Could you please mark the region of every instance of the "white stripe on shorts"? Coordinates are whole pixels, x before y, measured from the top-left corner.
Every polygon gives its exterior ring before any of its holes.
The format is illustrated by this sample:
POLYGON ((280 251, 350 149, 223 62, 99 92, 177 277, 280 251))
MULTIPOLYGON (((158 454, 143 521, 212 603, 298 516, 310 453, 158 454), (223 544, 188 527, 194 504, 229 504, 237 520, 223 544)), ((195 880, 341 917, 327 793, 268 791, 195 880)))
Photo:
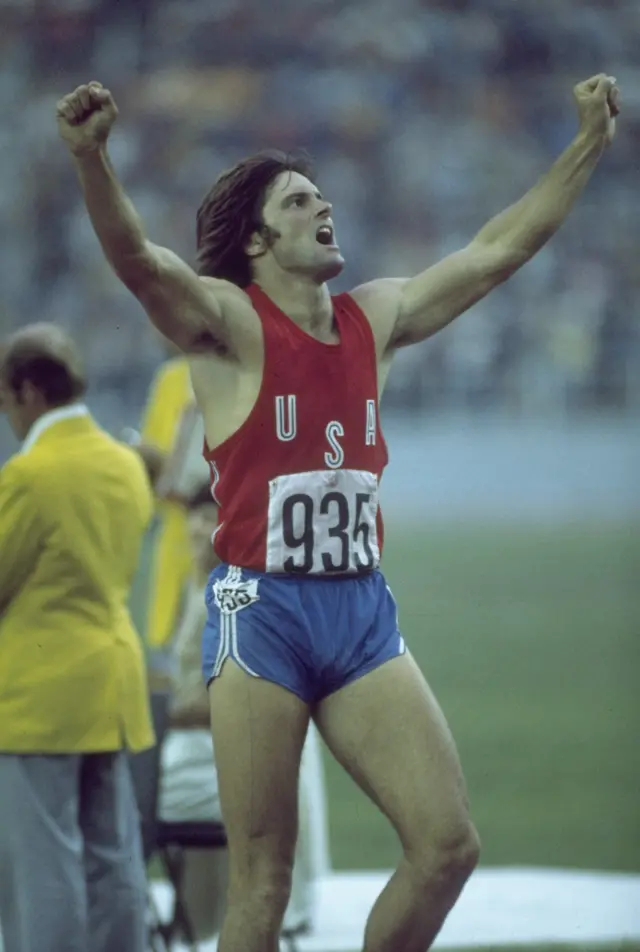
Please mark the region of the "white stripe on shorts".
MULTIPOLYGON (((219 610, 220 618, 220 641, 217 655, 209 681, 220 675, 224 662, 230 657, 247 673, 256 678, 261 677, 241 657, 238 643, 237 620, 237 612, 225 613, 219 610)), ((238 584, 242 582, 242 568, 235 566, 229 565, 224 581, 231 584, 238 584)))

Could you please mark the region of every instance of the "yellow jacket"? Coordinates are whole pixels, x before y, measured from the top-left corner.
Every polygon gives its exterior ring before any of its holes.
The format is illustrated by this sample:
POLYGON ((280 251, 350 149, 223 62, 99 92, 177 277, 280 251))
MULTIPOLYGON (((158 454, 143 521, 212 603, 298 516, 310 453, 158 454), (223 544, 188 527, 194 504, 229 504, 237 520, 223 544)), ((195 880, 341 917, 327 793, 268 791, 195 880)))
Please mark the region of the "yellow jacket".
POLYGON ((153 743, 143 651, 128 612, 129 591, 153 504, 151 490, 139 455, 102 432, 81 404, 46 413, 32 428, 22 450, 0 470, 0 752, 29 753, 109 752, 126 746, 137 752, 153 743))
MULTIPOLYGON (((154 547, 149 589, 146 638, 148 646, 156 648, 167 646, 174 634, 184 590, 191 573, 192 562, 188 536, 186 513, 179 504, 163 501, 159 506, 160 524, 154 547)), ((153 382, 142 427, 142 439, 168 453, 172 451, 183 412, 193 400, 187 359, 180 357, 168 361, 160 367, 153 382)))

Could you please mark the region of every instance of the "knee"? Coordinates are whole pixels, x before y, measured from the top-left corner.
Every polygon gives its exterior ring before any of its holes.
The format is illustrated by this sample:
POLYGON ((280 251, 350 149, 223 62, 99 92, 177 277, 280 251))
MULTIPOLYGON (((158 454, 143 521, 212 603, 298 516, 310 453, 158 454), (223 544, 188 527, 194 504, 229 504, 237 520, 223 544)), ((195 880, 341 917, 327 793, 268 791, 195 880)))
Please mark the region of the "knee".
POLYGON ((463 828, 462 834, 449 852, 452 874, 464 884, 478 865, 481 848, 479 834, 470 819, 463 828))
POLYGON ((430 842, 426 839, 422 846, 406 856, 411 864, 419 881, 432 890, 436 884, 446 891, 460 891, 477 866, 480 854, 480 842, 478 834, 471 820, 458 825, 454 828, 444 831, 430 842))

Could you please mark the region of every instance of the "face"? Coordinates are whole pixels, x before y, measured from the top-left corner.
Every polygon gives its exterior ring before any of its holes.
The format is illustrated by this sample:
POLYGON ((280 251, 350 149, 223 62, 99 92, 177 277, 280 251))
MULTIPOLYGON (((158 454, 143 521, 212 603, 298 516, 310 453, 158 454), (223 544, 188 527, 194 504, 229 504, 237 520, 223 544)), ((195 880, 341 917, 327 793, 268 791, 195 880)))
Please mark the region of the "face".
POLYGON ((192 510, 188 517, 188 528, 192 554, 198 571, 208 574, 213 566, 211 563, 214 558, 213 548, 211 540, 212 535, 217 525, 218 510, 216 505, 212 503, 205 503, 192 510))
POLYGON ((262 237, 255 236, 248 251, 255 258, 254 263, 257 270, 274 267, 285 272, 309 277, 319 283, 329 280, 341 272, 344 262, 337 244, 331 215, 332 207, 323 197, 314 184, 304 176, 296 172, 285 172, 280 174, 269 189, 263 210, 263 221, 275 235, 268 247, 262 237))

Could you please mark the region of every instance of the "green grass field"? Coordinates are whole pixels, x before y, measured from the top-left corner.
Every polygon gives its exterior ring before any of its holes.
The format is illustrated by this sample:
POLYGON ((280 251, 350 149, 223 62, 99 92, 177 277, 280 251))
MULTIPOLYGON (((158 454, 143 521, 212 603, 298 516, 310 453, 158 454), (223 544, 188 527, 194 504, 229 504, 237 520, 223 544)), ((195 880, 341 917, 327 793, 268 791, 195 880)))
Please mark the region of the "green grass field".
MULTIPOLYGON (((537 865, 625 871, 640 871, 640 763, 638 737, 640 722, 640 526, 597 528, 586 527, 405 530, 389 524, 384 569, 398 601, 403 632, 446 713, 458 743, 471 794, 473 814, 483 840, 484 865, 537 865)), ((394 835, 379 814, 335 763, 327 758, 332 861, 336 868, 382 868, 394 865, 399 852, 394 835)), ((609 946, 606 952, 640 952, 640 944, 609 946)), ((528 952, 569 952, 568 947, 543 947, 528 952)), ((141 585, 136 600, 140 613, 141 585)))

